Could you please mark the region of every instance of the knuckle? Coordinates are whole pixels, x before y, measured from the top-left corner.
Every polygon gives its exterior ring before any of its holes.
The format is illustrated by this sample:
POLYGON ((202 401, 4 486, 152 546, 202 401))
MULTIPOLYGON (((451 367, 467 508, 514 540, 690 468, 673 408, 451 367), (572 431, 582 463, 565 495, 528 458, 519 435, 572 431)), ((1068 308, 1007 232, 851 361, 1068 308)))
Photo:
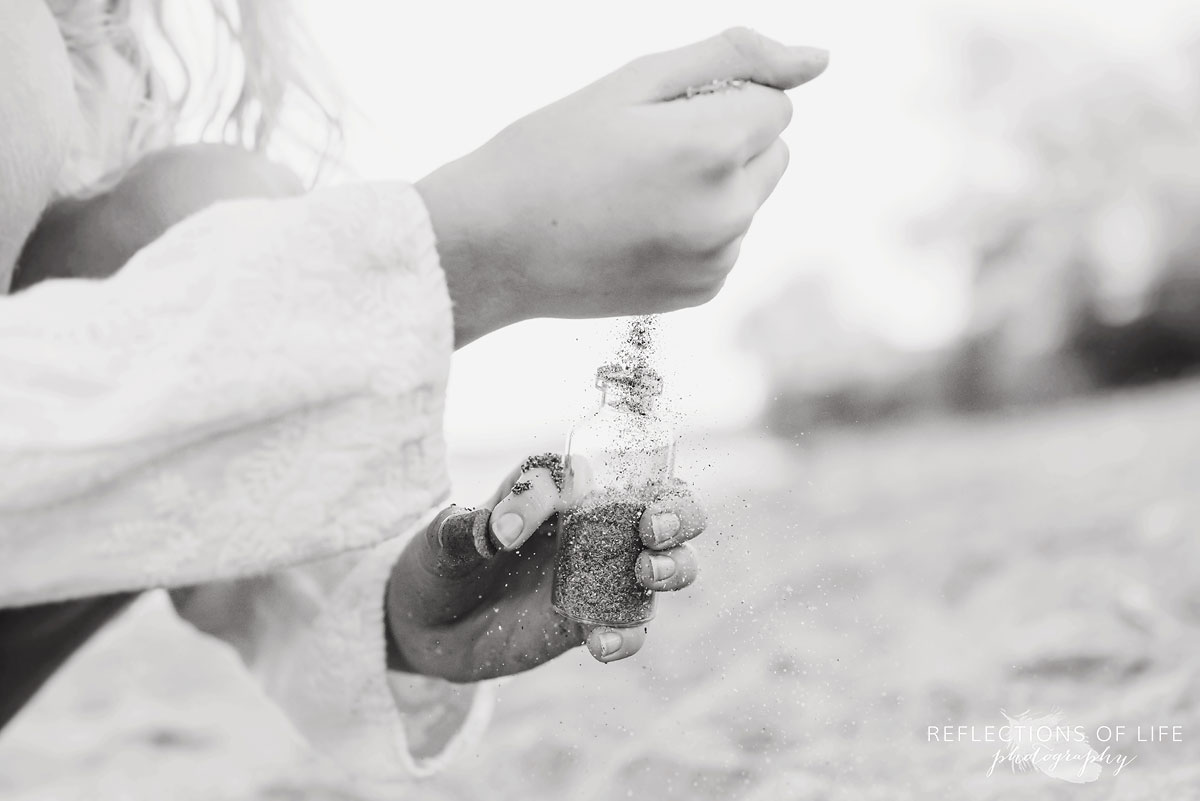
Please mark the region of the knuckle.
POLYGON ((621 69, 624 71, 636 74, 643 74, 652 70, 655 65, 658 54, 652 53, 639 55, 627 62, 621 69))
POLYGON ((697 306, 705 304, 714 299, 720 292, 724 285, 724 278, 707 282, 704 286, 692 293, 689 297, 687 306, 697 306))
POLYGON ((794 105, 792 101, 785 92, 779 91, 774 93, 778 100, 781 125, 781 129, 787 128, 790 124, 794 115, 794 105))
POLYGON ((722 219, 706 224, 700 227, 692 238, 692 248, 700 254, 701 258, 710 261, 723 252, 729 243, 738 236, 736 227, 727 220, 722 219))
POLYGON ((689 210, 682 203, 669 204, 660 211, 660 224, 655 235, 656 243, 662 251, 674 257, 687 256, 696 248, 695 236, 697 227, 689 210))
POLYGON ((753 219, 754 208, 741 201, 730 204, 729 208, 722 213, 719 221, 710 224, 714 235, 712 245, 721 252, 717 255, 722 255, 738 240, 746 233, 753 219))
POLYGON ((710 269, 716 277, 714 280, 723 280, 735 266, 740 254, 740 241, 735 241, 718 251, 712 258, 710 269))
POLYGON ((755 211, 754 207, 730 198, 728 190, 723 189, 685 203, 675 204, 675 208, 665 209, 661 212, 664 223, 660 230, 661 241, 664 248, 686 258, 690 263, 704 262, 724 250, 746 232, 755 211))
POLYGON ((732 224, 736 239, 745 235, 751 226, 758 207, 756 199, 752 197, 749 197, 740 201, 737 205, 737 210, 734 212, 732 224))
POLYGON ((639 92, 648 93, 655 98, 668 99, 678 94, 678 89, 672 77, 675 67, 675 61, 677 57, 674 53, 667 51, 646 54, 633 58, 613 73, 608 83, 616 82, 637 88, 639 92))
POLYGON ((708 201, 708 207, 696 215, 696 223, 699 228, 698 235, 698 243, 702 252, 709 252, 723 249, 746 232, 753 218, 756 208, 744 187, 729 182, 721 186, 708 201))
POLYGON ((723 31, 720 36, 738 55, 749 60, 755 60, 761 53, 763 45, 763 37, 756 31, 744 26, 734 26, 723 31))
POLYGON ((699 572, 699 561, 695 550, 689 545, 680 545, 674 556, 680 577, 680 584, 685 586, 694 582, 699 572))
POLYGON ((660 66, 661 58, 660 54, 645 54, 632 59, 617 70, 616 74, 634 80, 644 80, 661 71, 660 66))
POLYGON ((719 232, 710 231, 699 245, 702 252, 703 271, 706 280, 714 276, 723 276, 729 270, 732 265, 727 265, 725 256, 731 243, 738 239, 738 231, 731 226, 719 232))
POLYGON ((790 148, 784 140, 780 139, 778 142, 777 146, 779 150, 779 154, 781 168, 781 172, 786 169, 790 162, 790 148))
POLYGON ((723 174, 735 168, 738 163, 737 155, 740 148, 740 142, 733 138, 710 131, 689 136, 678 144, 679 155, 686 166, 696 170, 703 174, 723 174))
POLYGON ((755 30, 742 26, 727 29, 720 35, 732 54, 734 63, 748 74, 734 77, 753 77, 758 81, 771 85, 775 83, 775 72, 772 56, 772 41, 755 30))
POLYGON ((670 556, 676 566, 673 574, 656 583, 664 589, 677 590, 685 588, 694 583, 699 573, 699 564, 694 550, 689 545, 681 545, 671 550, 670 556))

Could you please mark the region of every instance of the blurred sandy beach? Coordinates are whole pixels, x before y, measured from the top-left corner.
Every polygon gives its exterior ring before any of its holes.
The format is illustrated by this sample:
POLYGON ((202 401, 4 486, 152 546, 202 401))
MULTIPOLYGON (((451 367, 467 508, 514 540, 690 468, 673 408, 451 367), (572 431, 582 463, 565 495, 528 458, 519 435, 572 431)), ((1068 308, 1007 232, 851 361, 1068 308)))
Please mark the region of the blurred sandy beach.
MULTIPOLYGON (((803 436, 794 443, 758 435, 691 437, 681 467, 709 498, 714 524, 702 543, 703 578, 682 597, 663 598, 647 648, 630 662, 603 667, 578 653, 506 683, 487 738, 443 775, 415 786, 408 797, 432 799, 518 798, 794 799, 1019 798, 1180 799, 1200 797, 1200 542, 1194 532, 1200 517, 1200 384, 1185 384, 1100 397, 1036 411, 803 436), (1107 770, 1094 785, 1076 786, 1032 772, 987 774, 995 744, 928 741, 928 726, 1001 724, 1002 714, 1053 708, 1072 724, 1183 725, 1183 743, 1121 743, 1114 748, 1137 758, 1116 777, 1107 770)), ((0 738, 0 796, 9 801, 108 799, 304 800, 369 798, 308 750, 239 671, 231 654, 174 621, 161 597, 149 597, 89 645, 0 738)), ((484 486, 518 455, 504 452, 457 460, 459 486, 484 486)))

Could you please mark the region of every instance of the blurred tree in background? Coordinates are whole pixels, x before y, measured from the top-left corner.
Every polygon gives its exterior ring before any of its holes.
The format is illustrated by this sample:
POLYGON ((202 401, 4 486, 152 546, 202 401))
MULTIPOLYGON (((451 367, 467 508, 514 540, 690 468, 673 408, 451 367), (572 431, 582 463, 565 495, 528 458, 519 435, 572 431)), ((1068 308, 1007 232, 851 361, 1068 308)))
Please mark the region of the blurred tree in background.
POLYGON ((945 408, 945 389, 937 383, 942 358, 935 354, 920 356, 897 349, 868 327, 852 325, 851 316, 839 310, 830 284, 822 273, 809 274, 780 289, 764 307, 749 316, 742 327, 741 340, 762 362, 771 381, 772 392, 766 411, 768 429, 791 435, 817 426, 868 423, 915 411, 945 408))
POLYGON ((972 283, 970 320, 956 340, 941 352, 919 356, 895 351, 871 335, 847 329, 817 279, 796 283, 754 314, 743 330, 745 343, 762 358, 776 392, 767 413, 771 427, 786 434, 824 423, 862 423, 891 417, 948 410, 971 411, 1057 400, 1071 395, 1180 377, 1200 370, 1200 43, 1182 49, 1166 70, 1128 61, 1086 42, 1032 40, 977 27, 948 40, 961 43, 961 91, 955 116, 969 141, 961 189, 947 207, 912 224, 919 241, 965 243, 972 283))

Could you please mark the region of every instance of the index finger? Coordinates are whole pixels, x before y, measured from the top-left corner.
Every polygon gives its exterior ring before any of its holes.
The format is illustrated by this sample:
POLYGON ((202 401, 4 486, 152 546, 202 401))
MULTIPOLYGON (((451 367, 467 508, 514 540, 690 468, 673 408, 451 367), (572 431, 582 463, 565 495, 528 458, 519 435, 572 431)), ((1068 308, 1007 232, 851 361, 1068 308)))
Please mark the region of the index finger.
POLYGON ((812 80, 822 73, 828 64, 828 51, 810 46, 788 46, 749 29, 740 27, 727 30, 716 36, 687 46, 642 57, 628 65, 620 73, 629 81, 631 94, 643 101, 670 100, 685 95, 689 89, 720 80, 743 79, 778 89, 790 89, 812 80))

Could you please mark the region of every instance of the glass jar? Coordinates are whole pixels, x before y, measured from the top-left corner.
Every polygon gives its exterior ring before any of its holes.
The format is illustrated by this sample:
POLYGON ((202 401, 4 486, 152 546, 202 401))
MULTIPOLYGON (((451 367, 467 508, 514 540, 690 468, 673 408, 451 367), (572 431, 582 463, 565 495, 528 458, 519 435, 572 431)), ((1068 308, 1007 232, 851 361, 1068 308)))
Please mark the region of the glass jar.
POLYGON ((596 385, 601 394, 599 410, 575 426, 568 437, 565 455, 565 491, 575 504, 558 518, 558 545, 552 595, 553 606, 561 615, 588 625, 633 626, 654 618, 654 593, 642 587, 635 576, 635 563, 643 547, 639 530, 641 514, 673 476, 676 438, 674 429, 655 415, 663 379, 647 366, 606 365, 597 370, 596 385))

